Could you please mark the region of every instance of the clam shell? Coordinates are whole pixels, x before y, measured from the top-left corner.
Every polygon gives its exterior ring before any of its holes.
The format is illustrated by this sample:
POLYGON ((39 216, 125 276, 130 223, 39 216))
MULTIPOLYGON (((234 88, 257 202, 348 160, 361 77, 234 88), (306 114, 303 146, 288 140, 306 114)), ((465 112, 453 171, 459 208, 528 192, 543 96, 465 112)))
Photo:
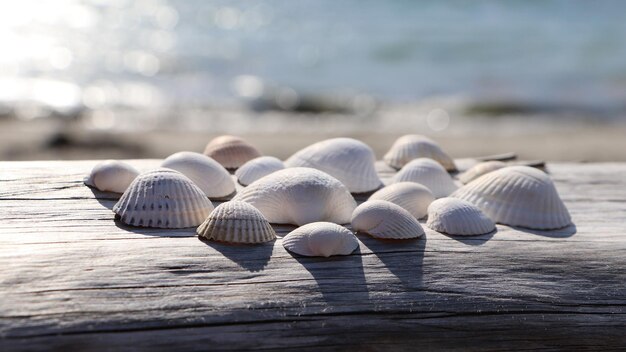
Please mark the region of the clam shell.
POLYGON ((272 227, 259 210, 247 203, 235 201, 231 201, 220 204, 197 229, 197 234, 201 237, 211 240, 234 243, 241 243, 250 244, 267 242, 276 239, 276 234, 272 227))
POLYGON ((488 233, 495 230, 495 223, 484 214, 479 208, 468 202, 460 199, 447 197, 436 200, 429 205, 428 210, 428 219, 426 226, 438 232, 445 233, 451 235, 479 235, 488 233))
POLYGON ((304 225, 311 222, 324 221, 342 224, 350 222, 350 217, 357 204, 345 186, 336 179, 321 171, 309 168, 289 168, 275 172, 256 181, 251 184, 232 199, 249 203, 261 211, 266 218, 271 223, 304 225))
POLYGON ((296 229, 285 236, 282 241, 283 246, 291 252, 305 256, 316 256, 327 257, 335 255, 350 255, 359 245, 356 236, 350 231, 344 227, 333 223, 325 222, 315 222, 307 224, 296 229))
POLYGON ((429 138, 421 135, 405 135, 396 140, 388 152, 384 155, 383 160, 390 166, 394 168, 399 169, 403 167, 413 159, 422 158, 429 158, 438 162, 448 171, 455 171, 456 167, 452 158, 444 152, 438 144, 429 138))
POLYGON ((365 144, 357 140, 349 138, 335 138, 319 142, 309 146, 297 152, 284 162, 287 167, 311 167, 325 172, 339 180, 353 193, 361 193, 373 191, 381 187, 382 183, 376 172, 375 165, 376 158, 372 149, 365 144))
POLYGON ((238 182, 244 186, 247 186, 255 181, 276 171, 286 168, 282 161, 277 158, 270 156, 263 156, 251 160, 239 167, 235 173, 238 179, 238 182))
POLYGON ((469 169, 465 172, 459 175, 459 179, 464 185, 483 175, 488 173, 502 168, 506 166, 505 162, 497 161, 486 161, 475 165, 469 169))
POLYGON ((260 151, 242 139, 238 137, 228 135, 224 135, 215 138, 208 143, 203 154, 204 154, 212 158, 228 169, 236 169, 248 161, 261 156, 260 151))
POLYGON ((449 195, 458 188, 451 177, 440 164, 431 159, 425 158, 420 158, 412 161, 405 165, 392 179, 393 183, 404 182, 414 182, 419 183, 427 187, 433 194, 437 198, 445 197, 449 195))
POLYGON ((112 209, 116 213, 123 223, 134 226, 165 228, 182 228, 199 226, 213 209, 213 205, 200 188, 180 172, 169 169, 161 168, 141 174, 134 180, 112 209))
POLYGON ((488 216, 497 223, 528 228, 545 230, 562 228, 571 224, 570 214, 560 198, 552 181, 546 173, 531 167, 523 166, 510 166, 489 173, 482 176, 457 190, 450 196, 463 199, 477 206, 488 216))
POLYGON ((205 155, 198 153, 184 151, 173 154, 168 157, 162 162, 161 166, 175 170, 180 172, 190 179, 210 198, 220 198, 225 197, 235 192, 235 184, 228 171, 216 161, 205 155))
POLYGON ((101 191, 120 193, 124 193, 124 192, 136 177, 139 173, 139 171, 129 164, 115 160, 108 160, 99 163, 93 168, 89 176, 83 181, 87 185, 93 187, 101 191))
POLYGON ((426 187, 418 183, 412 182, 399 182, 387 186, 371 195, 369 200, 385 200, 400 206, 409 212, 417 219, 422 218, 426 216, 428 207, 435 199, 435 198, 431 191, 426 187))
POLYGON ((355 231, 366 233, 374 237, 384 239, 407 239, 420 237, 424 235, 424 230, 414 216, 402 207, 387 201, 381 200, 365 201, 354 210, 351 221, 352 227, 355 231))

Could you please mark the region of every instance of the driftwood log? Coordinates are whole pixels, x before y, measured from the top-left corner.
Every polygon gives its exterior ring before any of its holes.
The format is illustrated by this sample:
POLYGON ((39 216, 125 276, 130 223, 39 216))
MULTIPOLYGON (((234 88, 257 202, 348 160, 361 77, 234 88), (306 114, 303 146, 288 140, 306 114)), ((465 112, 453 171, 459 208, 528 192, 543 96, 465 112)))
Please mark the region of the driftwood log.
MULTIPOLYGON (((238 246, 201 242, 192 229, 175 230, 131 228, 114 221, 115 195, 93 191, 81 182, 96 161, 66 162, 0 162, 0 351, 13 350, 219 350, 242 349, 356 350, 447 349, 494 350, 587 349, 618 350, 626 348, 626 164, 548 164, 549 169, 576 225, 557 231, 533 231, 498 225, 497 233, 471 238, 449 237, 427 229, 425 238, 408 241, 381 241, 359 235, 360 247, 352 256, 327 258, 301 258, 284 251, 280 240, 260 246, 238 246)), ((154 160, 131 161, 144 170, 159 163, 154 160)), ((379 165, 382 177, 388 179, 392 172, 379 165)), ((294 227, 281 226, 276 228, 283 236, 294 227)))

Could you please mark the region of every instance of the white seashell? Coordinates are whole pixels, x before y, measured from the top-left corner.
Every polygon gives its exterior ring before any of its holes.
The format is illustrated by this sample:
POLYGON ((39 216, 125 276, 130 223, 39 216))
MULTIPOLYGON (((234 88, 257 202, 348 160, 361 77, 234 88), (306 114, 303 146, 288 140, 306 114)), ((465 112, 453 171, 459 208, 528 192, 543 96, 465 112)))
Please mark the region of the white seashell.
POLYGON ((325 222, 316 222, 307 224, 296 229, 285 236, 282 241, 283 246, 288 250, 297 254, 305 256, 318 256, 327 257, 335 255, 350 255, 359 245, 356 236, 350 231, 344 227, 333 223, 325 222))
POLYGON ((546 173, 531 167, 523 166, 510 166, 492 172, 482 176, 459 189, 450 196, 463 199, 477 206, 488 216, 497 223, 534 229, 542 229, 546 230, 562 228, 571 224, 571 219, 568 211, 560 198, 552 181, 546 173))
POLYGON ((424 235, 424 230, 414 216, 402 207, 387 201, 381 200, 373 200, 364 202, 355 209, 352 215, 351 223, 354 230, 359 232, 363 232, 377 238, 388 239, 407 239, 420 237, 424 235))
POLYGON ((286 168, 282 161, 277 158, 270 156, 263 156, 251 160, 239 167, 235 173, 238 179, 238 182, 244 186, 246 186, 259 179, 276 171, 286 168))
POLYGON ((276 236, 275 232, 269 223, 261 213, 261 212, 248 203, 233 201, 220 204, 197 229, 198 235, 207 239, 224 242, 253 244, 266 242, 274 240, 276 236))
POLYGON ((448 171, 455 171, 456 167, 452 158, 444 152, 438 144, 427 137, 420 135, 405 135, 396 140, 388 152, 384 155, 383 160, 390 166, 394 168, 399 169, 403 167, 413 159, 422 158, 429 158, 438 162, 448 171))
POLYGON ((505 162, 499 161, 486 161, 475 165, 463 173, 459 175, 459 179, 464 185, 483 175, 488 173, 502 168, 506 166, 505 162))
POLYGON ((208 143, 203 154, 204 154, 212 158, 228 169, 236 169, 248 161, 261 156, 261 153, 252 145, 238 137, 228 135, 224 135, 215 138, 208 143))
POLYGON ((382 183, 376 172, 375 165, 376 158, 372 149, 365 144, 357 140, 349 138, 335 138, 319 142, 309 146, 297 152, 284 162, 287 167, 308 167, 317 169, 323 171, 339 180, 353 193, 361 193, 373 191, 381 187, 382 183))
POLYGON ((435 199, 435 198, 431 191, 426 187, 418 183, 412 182, 399 182, 387 186, 371 195, 368 200, 385 200, 400 206, 409 212, 417 219, 422 218, 426 216, 428 207, 435 199))
POLYGON ((87 185, 93 187, 101 191, 105 191, 119 193, 123 193, 136 177, 139 173, 139 171, 127 163, 115 160, 108 160, 99 163, 93 168, 89 176, 83 181, 87 185))
POLYGON ((428 210, 428 219, 426 225, 435 231, 451 235, 479 235, 489 233, 495 230, 495 223, 485 215, 479 208, 468 202, 460 199, 447 197, 436 200, 429 205, 428 210))
POLYGON ((235 193, 235 184, 228 171, 216 161, 209 157, 200 153, 188 152, 178 152, 166 158, 160 166, 172 169, 180 172, 189 178, 210 198, 222 198, 235 193))
POLYGON ((342 224, 350 222, 350 217, 357 204, 345 186, 336 179, 321 171, 309 168, 288 168, 271 174, 255 181, 235 196, 233 200, 247 202, 259 209, 270 223, 303 225, 311 222, 324 221, 342 224))
POLYGON ((169 169, 162 168, 139 174, 112 209, 116 213, 123 223, 134 226, 165 228, 183 228, 197 226, 202 223, 213 209, 213 205, 200 188, 180 172, 169 169))
POLYGON ((425 158, 420 158, 412 161, 405 165, 392 179, 393 183, 402 182, 414 182, 419 183, 427 187, 433 194, 437 198, 445 197, 449 195, 458 188, 451 177, 440 164, 431 159, 425 158))

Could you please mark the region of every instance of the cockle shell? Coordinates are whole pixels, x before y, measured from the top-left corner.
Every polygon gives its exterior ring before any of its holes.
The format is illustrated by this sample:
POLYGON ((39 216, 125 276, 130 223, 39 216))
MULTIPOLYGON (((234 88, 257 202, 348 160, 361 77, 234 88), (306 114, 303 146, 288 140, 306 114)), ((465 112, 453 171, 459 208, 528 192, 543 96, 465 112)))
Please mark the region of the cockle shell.
POLYGON ((185 151, 176 153, 168 157, 162 162, 161 166, 175 170, 180 172, 189 178, 210 198, 220 198, 225 197, 235 192, 235 184, 228 171, 216 161, 209 157, 203 154, 185 151))
POLYGON ((445 197, 449 195, 458 188, 451 177, 440 164, 431 159, 425 158, 420 158, 411 161, 402 168, 393 178, 393 183, 402 182, 414 182, 419 183, 427 187, 433 194, 437 198, 445 197))
POLYGON ((499 161, 486 161, 475 165, 463 173, 459 175, 459 179, 464 185, 479 177, 490 172, 500 169, 506 166, 505 162, 499 161))
POLYGON ((429 205, 428 210, 428 219, 426 225, 435 231, 451 235, 479 235, 488 233, 495 230, 495 223, 484 214, 479 208, 468 202, 460 199, 447 197, 436 200, 429 205))
POLYGON ((165 228, 183 228, 197 226, 202 223, 213 209, 213 205, 200 188, 180 172, 171 169, 161 168, 141 174, 134 180, 113 208, 114 211, 123 223, 134 226, 165 228))
POLYGON ((462 187, 450 196, 463 199, 477 206, 488 216, 497 223, 534 229, 546 230, 562 228, 571 224, 571 219, 568 211, 560 198, 552 181, 546 173, 531 167, 523 166, 510 166, 486 174, 462 187))
POLYGON ((321 171, 309 168, 289 168, 275 172, 256 181, 251 184, 235 196, 233 200, 246 202, 259 209, 270 223, 303 225, 311 222, 326 221, 341 224, 349 222, 352 212, 356 206, 356 202, 344 185, 336 179, 321 171))
POLYGON ((318 256, 327 257, 335 255, 350 255, 359 245, 356 236, 350 231, 344 227, 333 223, 325 222, 316 222, 307 224, 296 229, 285 236, 282 241, 283 246, 288 250, 297 254, 305 256, 318 256))
POLYGON ((220 204, 197 229, 197 234, 201 237, 211 240, 234 243, 240 243, 251 244, 271 241, 276 238, 275 232, 269 223, 261 213, 261 212, 248 203, 233 201, 220 204))
POLYGON ((442 150, 438 144, 429 138, 421 135, 405 135, 396 140, 388 152, 384 155, 383 160, 390 166, 397 169, 404 167, 407 163, 414 159, 421 158, 429 158, 438 162, 448 171, 455 171, 456 167, 452 158, 442 150))
POLYGON ((375 165, 376 158, 372 149, 362 142, 351 138, 333 138, 316 143, 305 148, 297 152, 284 162, 287 167, 311 167, 325 172, 339 180, 353 193, 361 193, 373 191, 381 187, 382 183, 376 172, 375 165))
POLYGON ((124 192, 136 177, 139 173, 139 171, 129 164, 115 160, 108 160, 99 163, 93 168, 89 176, 85 179, 84 183, 101 191, 120 193, 124 193, 124 192))
POLYGON ((251 160, 239 167, 235 173, 240 184, 246 186, 259 179, 276 171, 286 168, 282 161, 275 157, 269 156, 263 156, 251 160))
POLYGON ((424 230, 414 216, 402 207, 387 201, 380 200, 365 201, 354 210, 351 221, 352 227, 355 231, 366 233, 376 238, 389 239, 407 239, 420 237, 424 235, 424 230))
POLYGON ((387 186, 376 192, 370 196, 369 200, 385 200, 400 206, 409 212, 417 219, 422 218, 426 216, 428 207, 435 199, 435 198, 431 191, 426 187, 418 183, 412 182, 399 182, 387 186))
POLYGON ((226 168, 229 169, 236 169, 248 161, 261 156, 261 153, 252 145, 238 137, 228 135, 224 135, 215 138, 208 143, 204 151, 204 154, 214 159, 226 168))

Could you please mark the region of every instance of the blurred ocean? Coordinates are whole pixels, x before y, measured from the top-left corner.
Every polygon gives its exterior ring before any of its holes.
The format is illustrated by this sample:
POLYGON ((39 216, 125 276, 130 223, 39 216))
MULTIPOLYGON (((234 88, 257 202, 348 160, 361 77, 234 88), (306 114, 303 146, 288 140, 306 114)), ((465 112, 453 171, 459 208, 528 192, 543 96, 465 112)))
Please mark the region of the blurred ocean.
MULTIPOLYGON (((0 114, 26 119, 52 116, 86 116, 95 128, 163 128, 172 124, 180 128, 216 130, 220 122, 228 121, 230 131, 249 128, 250 111, 299 110, 308 115, 321 113, 355 116, 345 121, 345 128, 377 129, 387 125, 379 116, 392 116, 397 120, 419 115, 434 130, 446 128, 450 119, 463 115, 536 115, 545 118, 603 121, 626 119, 626 1, 553 0, 549 1, 447 1, 301 0, 297 1, 243 0, 215 1, 191 0, 48 0, 0 1, 0 114)), ((289 127, 282 122, 288 115, 262 113, 274 130, 289 127)))

